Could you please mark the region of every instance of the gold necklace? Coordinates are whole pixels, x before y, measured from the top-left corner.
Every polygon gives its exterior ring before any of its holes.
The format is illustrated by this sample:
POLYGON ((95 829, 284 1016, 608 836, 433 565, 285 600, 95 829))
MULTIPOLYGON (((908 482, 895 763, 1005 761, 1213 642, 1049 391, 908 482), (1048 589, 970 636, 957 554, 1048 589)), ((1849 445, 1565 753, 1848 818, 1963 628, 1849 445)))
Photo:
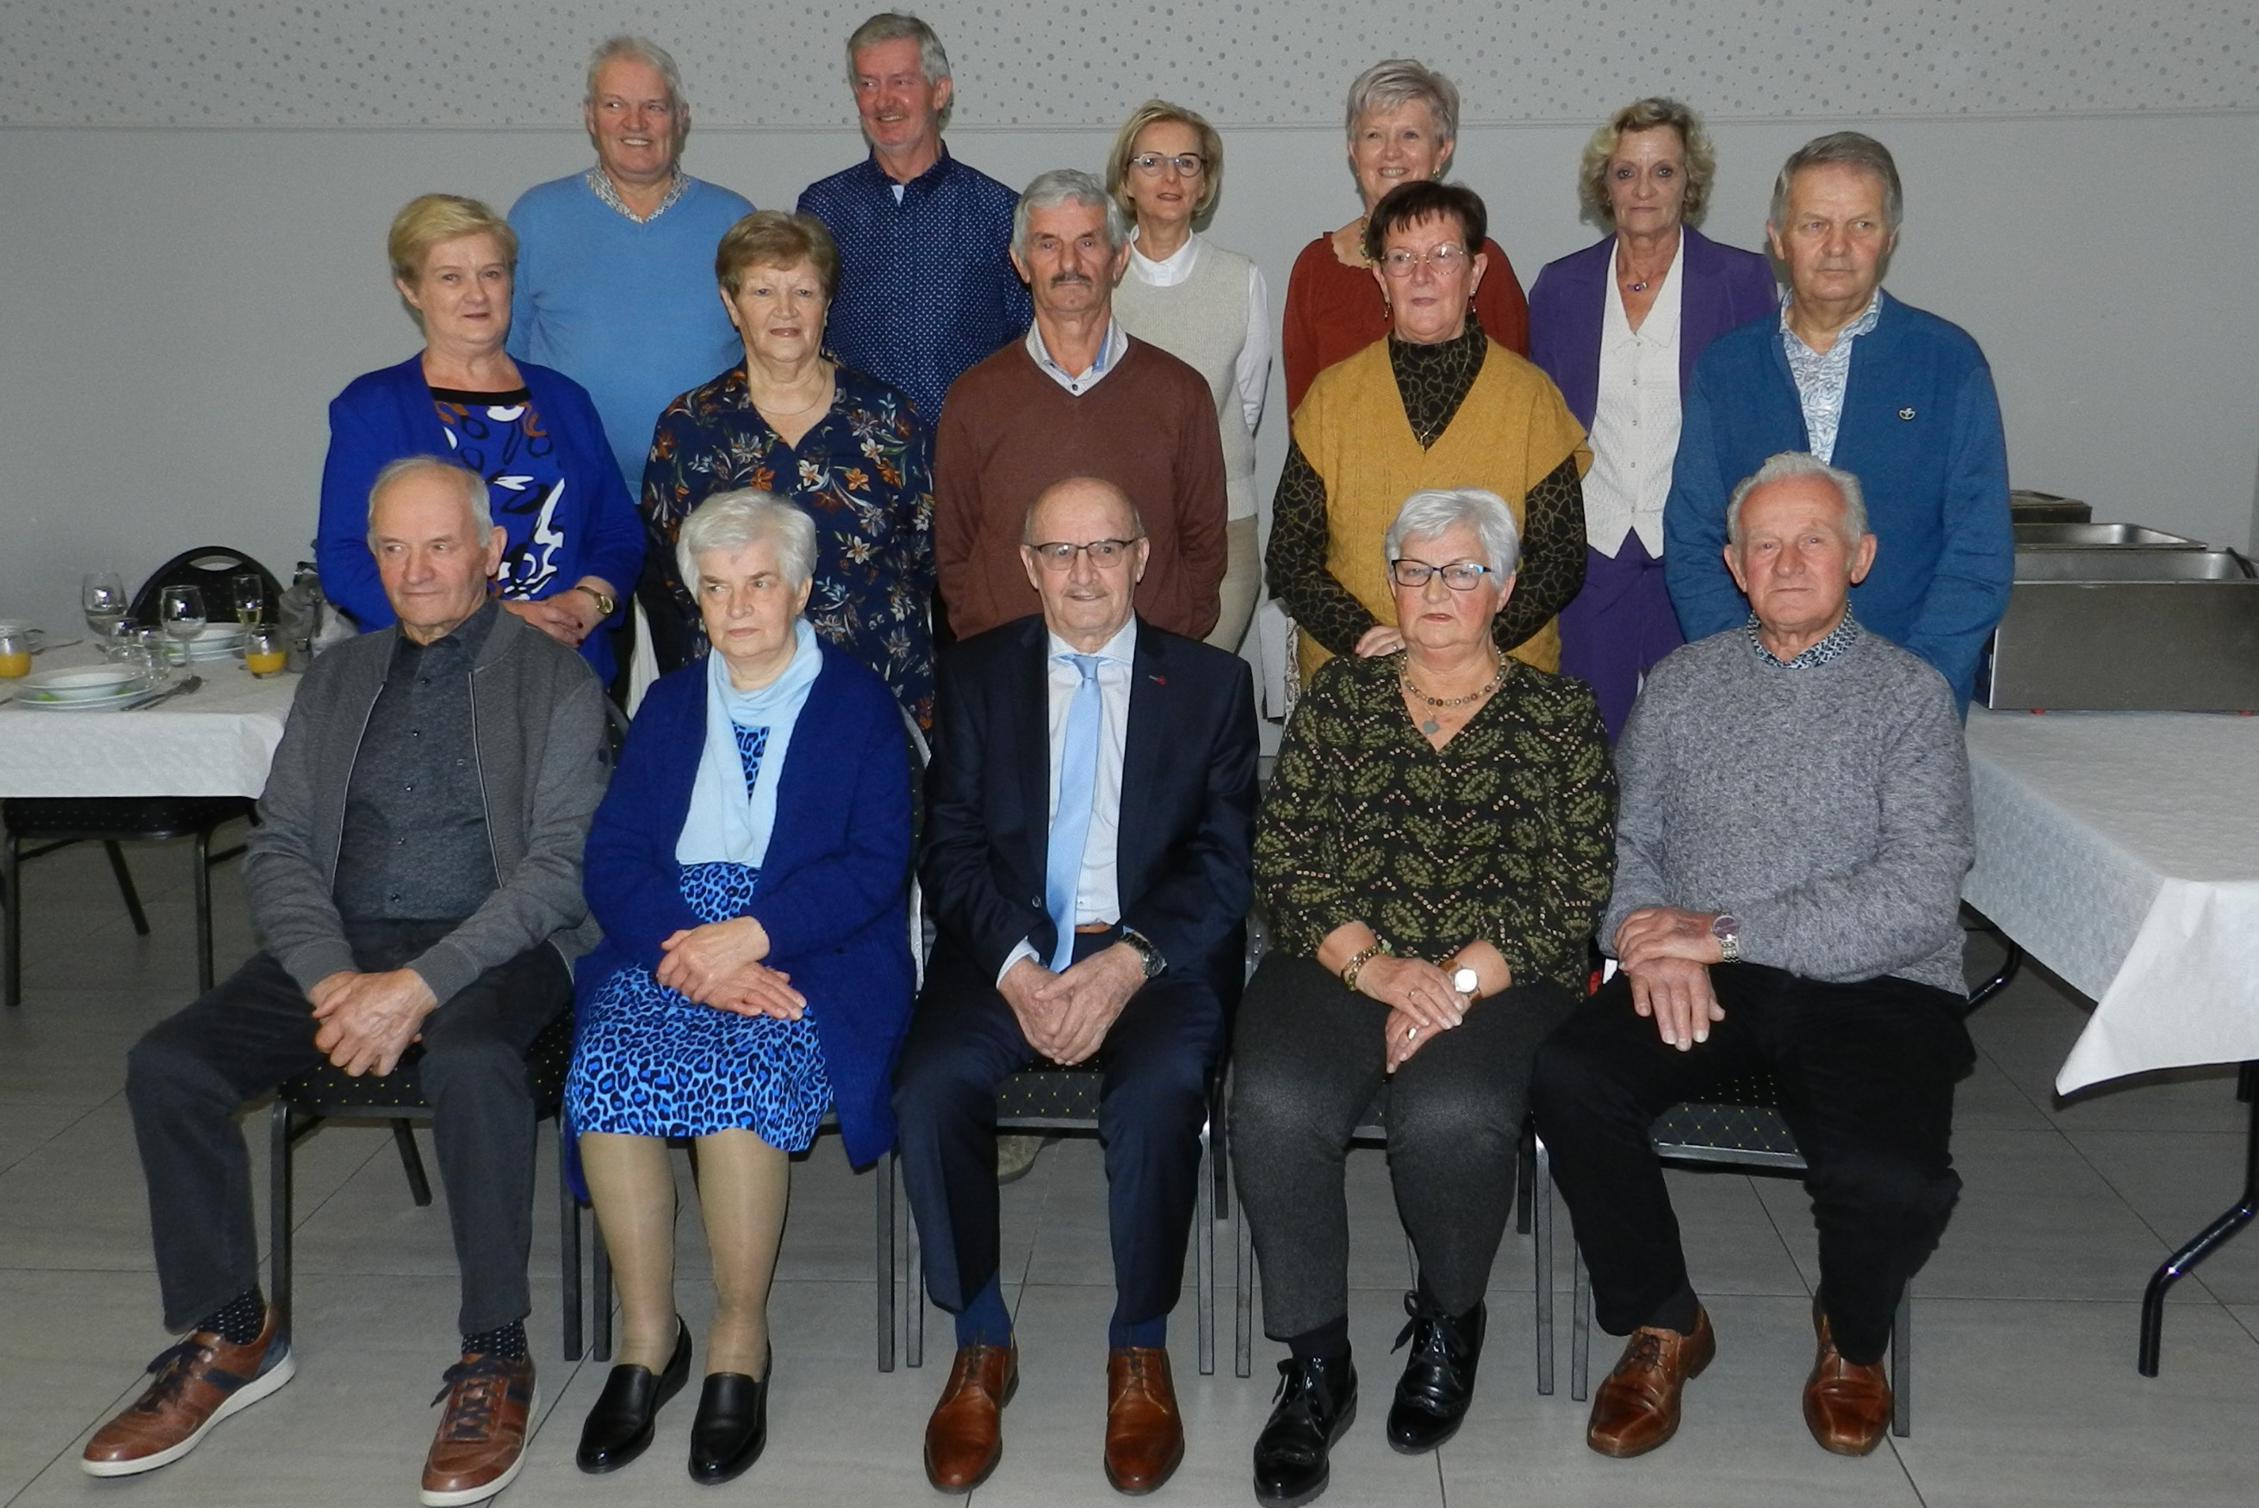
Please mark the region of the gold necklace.
MULTIPOLYGON (((1409 662, 1399 676, 1402 688, 1432 709, 1454 709, 1487 699, 1502 687, 1507 671, 1507 661, 1501 658, 1492 677, 1486 684, 1467 694, 1451 698, 1430 697, 1410 679, 1409 662)), ((1441 723, 1432 711, 1418 726, 1424 734, 1432 736, 1441 730, 1441 723)))

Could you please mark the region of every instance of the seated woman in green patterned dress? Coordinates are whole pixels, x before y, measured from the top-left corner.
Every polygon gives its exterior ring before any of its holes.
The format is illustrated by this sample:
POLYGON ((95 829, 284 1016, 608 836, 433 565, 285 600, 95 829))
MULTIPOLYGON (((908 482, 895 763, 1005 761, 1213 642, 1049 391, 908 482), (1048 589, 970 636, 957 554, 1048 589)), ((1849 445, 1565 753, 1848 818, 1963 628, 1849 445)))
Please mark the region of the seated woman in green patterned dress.
POLYGON ((1237 1017, 1232 1114, 1240 1189, 1262 1270, 1266 1332, 1290 1347, 1278 1403, 1254 1450, 1256 1494, 1263 1502, 1306 1502, 1325 1487, 1328 1451, 1354 1411, 1356 1384, 1347 1338, 1347 1221, 1342 1162, 1352 1131, 1387 1082, 1388 1159, 1400 1217, 1417 1255, 1418 1287, 1407 1296, 1409 1357, 1386 1423, 1390 1445, 1406 1454, 1434 1448, 1457 1429, 1470 1399, 1486 1321, 1482 1295, 1513 1199, 1517 1149, 1535 1049, 1583 993, 1589 939, 1611 888, 1615 786, 1602 727, 1590 689, 1503 655, 1491 624, 1513 591, 1519 540, 1509 506, 1494 492, 1459 490, 1415 492, 1387 530, 1383 556, 1405 647, 1389 655, 1339 657, 1321 668, 1290 721, 1257 829, 1254 878, 1272 938, 1237 1017))

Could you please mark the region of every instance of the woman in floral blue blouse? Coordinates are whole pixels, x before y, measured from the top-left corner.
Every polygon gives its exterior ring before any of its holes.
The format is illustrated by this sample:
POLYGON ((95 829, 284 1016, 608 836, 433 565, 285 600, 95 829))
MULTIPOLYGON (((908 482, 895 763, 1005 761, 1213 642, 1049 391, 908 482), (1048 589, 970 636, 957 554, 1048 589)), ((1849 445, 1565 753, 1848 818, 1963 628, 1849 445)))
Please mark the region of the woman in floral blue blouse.
POLYGON ((745 342, 746 361, 672 401, 658 420, 643 480, 641 507, 652 543, 641 594, 662 672, 703 656, 708 647, 695 601, 675 570, 675 542, 682 521, 709 495, 748 488, 792 499, 808 512, 817 526, 818 555, 806 617, 818 634, 849 652, 880 676, 922 728, 930 725, 935 682, 930 610, 934 586, 932 539, 932 432, 901 392, 840 362, 824 350, 825 319, 839 280, 839 254, 825 226, 810 216, 763 210, 743 218, 724 235, 715 258, 723 306, 745 342))

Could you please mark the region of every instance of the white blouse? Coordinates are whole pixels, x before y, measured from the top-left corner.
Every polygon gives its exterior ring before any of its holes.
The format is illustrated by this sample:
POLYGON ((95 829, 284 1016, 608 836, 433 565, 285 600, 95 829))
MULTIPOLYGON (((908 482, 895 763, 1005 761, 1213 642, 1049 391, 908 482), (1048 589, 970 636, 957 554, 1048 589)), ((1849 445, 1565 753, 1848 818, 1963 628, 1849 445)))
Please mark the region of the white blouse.
POLYGON ((1595 461, 1582 486, 1588 539, 1593 550, 1614 558, 1628 534, 1636 533, 1650 557, 1663 554, 1662 514, 1669 492, 1681 425, 1679 358, 1685 240, 1683 234, 1664 282, 1638 331, 1631 328, 1612 265, 1605 289, 1597 399, 1590 438, 1595 461))

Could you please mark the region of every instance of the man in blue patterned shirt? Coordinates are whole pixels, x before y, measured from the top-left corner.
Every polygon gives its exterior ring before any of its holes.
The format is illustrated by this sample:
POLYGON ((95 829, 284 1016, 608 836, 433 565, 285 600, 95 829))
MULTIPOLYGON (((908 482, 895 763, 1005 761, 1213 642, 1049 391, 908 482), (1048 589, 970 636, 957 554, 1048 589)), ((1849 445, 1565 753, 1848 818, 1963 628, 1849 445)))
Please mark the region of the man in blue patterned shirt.
POLYGON ((940 136, 954 96, 948 60, 935 33, 924 21, 899 12, 880 12, 859 26, 847 41, 848 75, 870 155, 864 162, 808 186, 796 208, 822 221, 838 243, 842 265, 840 288, 829 313, 828 342, 841 360, 903 391, 930 425, 938 421, 944 396, 959 374, 1025 332, 1033 315, 1029 299, 1008 257, 1015 191, 951 157, 940 136))

